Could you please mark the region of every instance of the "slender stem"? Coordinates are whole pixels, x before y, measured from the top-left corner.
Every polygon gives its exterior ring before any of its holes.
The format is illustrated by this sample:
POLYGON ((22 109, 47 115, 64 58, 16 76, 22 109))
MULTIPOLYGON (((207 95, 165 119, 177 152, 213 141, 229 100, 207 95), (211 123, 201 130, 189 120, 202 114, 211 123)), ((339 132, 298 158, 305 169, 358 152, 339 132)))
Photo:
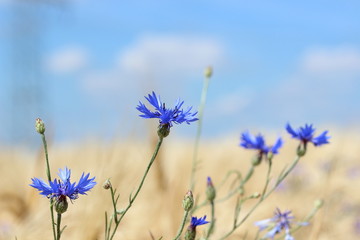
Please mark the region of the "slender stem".
POLYGON ((208 229, 207 234, 205 239, 208 239, 213 232, 213 231, 215 224, 215 206, 214 201, 212 201, 210 202, 211 210, 211 218, 210 225, 208 229))
MULTIPOLYGON (((46 164, 46 171, 47 177, 49 182, 51 182, 51 178, 50 167, 48 154, 47 143, 46 139, 45 134, 41 134, 44 150, 45 154, 46 164)), ((50 209, 51 215, 52 227, 54 240, 58 240, 56 236, 55 227, 55 222, 53 208, 53 203, 51 199, 50 201, 50 209)))
MULTIPOLYGON (((259 200, 249 211, 243 218, 240 222, 235 225, 229 232, 219 239, 219 240, 223 240, 227 238, 229 236, 244 222, 248 219, 248 218, 257 208, 279 185, 294 168, 297 165, 298 161, 302 158, 299 156, 297 156, 289 168, 286 169, 278 178, 275 185, 267 192, 266 193, 267 182, 265 185, 263 193, 264 192, 265 193, 259 200)), ((269 179, 265 180, 268 181, 268 180, 269 179)))
POLYGON ((107 240, 108 238, 108 220, 107 213, 105 210, 105 239, 107 240))
POLYGON ((206 76, 204 82, 203 88, 202 90, 200 103, 199 110, 199 118, 198 123, 197 132, 195 140, 193 156, 190 180, 190 184, 189 189, 193 191, 195 183, 194 182, 195 175, 197 162, 198 158, 199 145, 202 129, 203 115, 206 102, 207 95, 210 78, 209 76, 206 76))
POLYGON ((113 204, 114 216, 114 220, 116 224, 118 221, 117 212, 117 208, 116 203, 117 205, 117 200, 115 200, 115 193, 112 186, 110 186, 110 188, 112 199, 113 204))
MULTIPOLYGON (((121 217, 119 218, 117 222, 115 222, 115 227, 111 235, 110 240, 112 240, 121 221, 131 207, 133 203, 137 197, 143 185, 147 175, 152 165, 155 160, 160 148, 163 141, 163 138, 161 137, 160 136, 154 152, 150 161, 145 172, 139 185, 134 195, 129 197, 129 203, 128 205, 122 213, 121 217)), ((116 212, 113 214, 117 214, 116 212)))
POLYGON ((63 216, 59 213, 57 213, 57 225, 56 223, 57 227, 57 240, 60 240, 61 234, 60 226, 61 224, 61 216, 63 216))
POLYGON ((184 228, 189 212, 190 211, 184 211, 184 213, 181 225, 179 229, 175 238, 173 239, 175 240, 179 239, 180 236, 184 228))
POLYGON ((261 197, 262 199, 265 195, 268 185, 270 181, 270 176, 272 165, 272 159, 269 159, 268 164, 269 164, 268 167, 267 175, 266 180, 265 186, 262 193, 261 197))
POLYGON ((46 161, 46 172, 48 179, 49 183, 51 180, 50 165, 49 166, 48 152, 46 139, 44 134, 41 134, 43 144, 44 148, 45 155, 46 161))

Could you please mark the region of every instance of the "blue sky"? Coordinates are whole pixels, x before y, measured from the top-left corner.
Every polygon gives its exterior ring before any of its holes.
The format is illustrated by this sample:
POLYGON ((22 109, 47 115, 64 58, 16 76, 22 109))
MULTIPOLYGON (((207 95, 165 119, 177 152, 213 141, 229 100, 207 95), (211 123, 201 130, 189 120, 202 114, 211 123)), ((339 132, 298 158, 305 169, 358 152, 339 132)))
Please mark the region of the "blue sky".
MULTIPOLYGON (((67 1, 62 4, 39 4, 31 6, 11 3, 6 0, 0 0, 0 126, 0 142, 9 143, 15 130, 19 136, 33 137, 33 122, 36 117, 41 116, 47 124, 55 141, 81 140, 90 137, 110 138, 115 137, 127 137, 132 134, 141 135, 149 131, 147 121, 138 118, 135 108, 139 100, 144 100, 143 96, 153 90, 162 96, 162 100, 171 104, 179 97, 185 100, 185 104, 198 106, 202 85, 204 68, 209 65, 213 66, 214 74, 209 89, 203 132, 206 137, 216 137, 231 134, 237 134, 246 129, 257 131, 271 129, 280 132, 287 121, 297 124, 310 123, 327 126, 347 127, 358 124, 360 120, 359 102, 360 98, 360 2, 356 1, 145 1, 103 1, 83 0, 67 1), (14 96, 17 91, 14 82, 14 76, 21 78, 25 85, 29 77, 26 73, 32 65, 38 79, 35 92, 41 97, 34 103, 15 101, 14 96), (13 29, 20 24, 29 24, 23 29, 35 29, 35 36, 22 29, 16 38, 13 29), (37 58, 27 57, 21 46, 34 47, 37 58), (13 56, 13 48, 17 50, 18 58, 13 56)), ((192 137, 196 126, 182 126, 173 131, 178 135, 192 137)))

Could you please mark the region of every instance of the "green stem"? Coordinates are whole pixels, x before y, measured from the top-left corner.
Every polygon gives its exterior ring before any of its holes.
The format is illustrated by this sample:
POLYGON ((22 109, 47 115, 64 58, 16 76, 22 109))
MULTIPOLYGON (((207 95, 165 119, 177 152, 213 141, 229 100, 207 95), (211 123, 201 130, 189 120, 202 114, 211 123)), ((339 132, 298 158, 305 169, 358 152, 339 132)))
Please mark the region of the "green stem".
POLYGON ((176 240, 180 238, 178 237, 180 237, 185 225, 189 212, 190 211, 184 211, 184 213, 181 225, 179 229, 175 238, 173 239, 176 240))
POLYGON ((269 159, 268 164, 269 164, 267 174, 265 186, 262 193, 261 197, 262 199, 265 195, 268 185, 270 181, 270 176, 272 165, 272 159, 269 159))
MULTIPOLYGON (((264 194, 259 200, 249 211, 240 222, 235 225, 232 230, 231 230, 226 234, 222 237, 218 239, 221 240, 223 240, 227 238, 229 236, 244 222, 248 219, 248 218, 257 208, 279 185, 294 168, 297 164, 301 158, 300 156, 297 156, 289 168, 284 171, 278 178, 274 187, 272 188, 267 192, 266 193, 267 181, 263 190, 264 194)), ((265 180, 268 181, 268 180, 269 179, 265 180)))
MULTIPOLYGON (((129 203, 128 205, 122 213, 121 217, 119 218, 117 222, 115 222, 115 227, 110 238, 110 240, 112 240, 121 221, 131 207, 133 203, 137 197, 143 185, 147 175, 152 165, 155 160, 160 148, 163 141, 163 138, 161 137, 160 136, 154 152, 150 161, 145 172, 139 185, 134 195, 129 197, 129 203)), ((116 215, 117 213, 115 212, 114 214, 116 215)))
MULTIPOLYGON (((51 178, 50 167, 48 154, 47 143, 46 139, 45 134, 41 134, 44 150, 45 154, 46 164, 46 172, 49 183, 51 182, 51 178)), ((50 201, 50 210, 51 214, 52 226, 54 240, 58 240, 56 236, 55 227, 55 222, 53 208, 53 203, 51 199, 50 201)))
POLYGON ((202 129, 203 115, 206 102, 207 95, 210 79, 211 78, 206 76, 204 82, 203 88, 202 90, 198 116, 199 116, 197 131, 195 142, 193 155, 191 172, 190 181, 190 185, 189 190, 193 190, 195 184, 194 181, 196 169, 198 155, 200 138, 201 136, 202 129))
POLYGON ((61 234, 60 226, 61 224, 61 214, 59 213, 57 213, 57 240, 60 240, 61 234))
POLYGON ((205 239, 208 239, 212 233, 213 231, 213 229, 215 225, 215 206, 214 201, 212 201, 210 202, 211 208, 211 218, 210 225, 208 229, 207 234, 205 239))
POLYGON ((46 139, 44 134, 41 134, 43 144, 44 148, 45 155, 46 161, 46 172, 48 179, 49 183, 51 180, 50 165, 49 166, 48 152, 46 139))
POLYGON ((115 201, 115 193, 112 186, 110 186, 110 188, 112 199, 113 204, 114 216, 114 222, 116 223, 118 222, 117 211, 117 201, 118 197, 115 201))
MULTIPOLYGON (((253 164, 247 173, 246 177, 241 181, 239 186, 234 190, 224 197, 219 199, 215 200, 215 203, 220 203, 225 201, 233 196, 239 192, 239 191, 251 177, 254 171, 255 166, 254 168, 253 164)), ((194 212, 202 207, 204 207, 208 202, 206 199, 205 201, 193 208, 192 212, 194 212)), ((218 188, 217 190, 219 190, 218 188)))

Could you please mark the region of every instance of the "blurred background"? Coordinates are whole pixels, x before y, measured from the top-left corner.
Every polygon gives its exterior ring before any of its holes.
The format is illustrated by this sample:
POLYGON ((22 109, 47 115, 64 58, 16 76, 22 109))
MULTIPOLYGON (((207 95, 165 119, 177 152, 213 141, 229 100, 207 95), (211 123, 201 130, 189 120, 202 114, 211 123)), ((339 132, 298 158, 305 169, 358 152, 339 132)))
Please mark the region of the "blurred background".
MULTIPOLYGON (((345 236, 357 238, 360 231, 359 197, 347 188, 359 183, 360 166, 358 157, 360 108, 360 1, 304 1, 298 2, 270 1, 158 1, 30 0, 0 0, 0 140, 2 181, 1 206, 5 212, 0 219, 0 238, 11 239, 16 235, 25 239, 36 226, 29 226, 33 211, 41 211, 32 203, 43 204, 47 202, 27 187, 30 177, 44 175, 41 140, 34 129, 35 118, 40 117, 46 122, 48 140, 53 152, 54 170, 67 164, 70 168, 78 165, 77 175, 94 169, 101 182, 111 175, 120 181, 138 183, 138 177, 121 175, 116 167, 109 168, 104 162, 99 169, 99 161, 107 161, 115 166, 121 158, 126 167, 138 170, 151 153, 157 122, 141 120, 135 107, 150 91, 155 91, 169 107, 179 97, 185 101, 185 106, 198 107, 204 78, 203 71, 209 65, 215 69, 210 83, 203 127, 202 143, 199 157, 212 159, 212 166, 203 166, 203 177, 223 166, 219 159, 223 159, 222 154, 229 151, 227 170, 238 165, 239 154, 244 154, 238 148, 240 132, 247 129, 274 137, 285 134, 283 128, 288 121, 296 126, 312 122, 321 131, 329 128, 332 143, 324 153, 313 155, 309 169, 325 171, 322 181, 315 173, 317 185, 302 190, 317 193, 327 182, 330 172, 340 179, 326 194, 338 196, 341 188, 352 201, 344 203, 333 200, 336 212, 342 216, 352 215, 345 219, 346 227, 338 231, 333 222, 319 226, 311 239, 335 239, 345 236), (137 166, 127 162, 132 157, 142 159, 137 166), (333 171, 327 170, 335 162, 342 167, 333 171), (206 155, 208 143, 216 153, 206 155), (321 238, 322 226, 330 233, 321 238), (20 210, 9 204, 15 202, 23 206, 20 210), (138 148, 146 148, 137 155, 138 148), (23 173, 23 178, 15 178, 23 173)), ((169 173, 178 166, 165 164, 156 171, 157 186, 165 191, 169 183, 178 184, 180 191, 172 194, 174 202, 186 192, 186 183, 178 183, 177 172, 169 173)), ((173 128, 170 140, 187 149, 193 145, 197 124, 173 128)), ((163 154, 167 161, 182 161, 188 174, 192 154, 179 154, 184 150, 168 147, 178 155, 175 159, 168 149, 163 154)), ((166 228, 170 232, 166 240, 176 231, 177 222, 159 227, 159 234, 166 228)), ((100 229, 86 239, 96 239, 101 237, 100 229)), ((125 184, 124 203, 132 188, 125 184)), ((267 213, 271 214, 275 205, 270 205, 267 213)), ((143 239, 132 236, 123 239, 143 239)), ((311 201, 320 196, 310 196, 311 201)), ((218 174, 214 180, 222 180, 218 174)), ((43 210, 46 219, 49 213, 43 210)), ((261 217, 270 217, 265 213, 261 217)))

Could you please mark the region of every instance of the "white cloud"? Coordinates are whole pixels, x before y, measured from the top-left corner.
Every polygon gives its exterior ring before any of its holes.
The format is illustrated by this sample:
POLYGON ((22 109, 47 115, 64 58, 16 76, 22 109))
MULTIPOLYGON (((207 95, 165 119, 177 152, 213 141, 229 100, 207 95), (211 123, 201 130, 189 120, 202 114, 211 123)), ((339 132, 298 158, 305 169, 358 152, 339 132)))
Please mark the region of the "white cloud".
POLYGON ((187 80, 195 78, 202 80, 203 69, 209 65, 219 66, 224 56, 224 47, 220 42, 213 39, 198 36, 178 35, 148 35, 139 38, 118 54, 114 61, 114 65, 109 68, 98 72, 87 74, 83 80, 84 87, 91 93, 95 93, 99 96, 102 92, 107 94, 123 92, 126 93, 130 90, 136 89, 141 90, 156 89, 161 91, 165 88, 170 92, 180 93, 182 87, 187 80))
POLYGON ((82 69, 88 64, 88 60, 89 60, 88 54, 83 48, 77 47, 66 47, 55 52, 51 55, 49 57, 46 62, 47 69, 51 71, 51 72, 58 73, 62 74, 73 73, 82 69))
POLYGON ((328 48, 314 48, 306 51, 301 61, 300 70, 308 74, 338 74, 346 74, 353 73, 357 74, 360 73, 360 50, 356 48, 347 46, 340 46, 342 47, 328 48))
POLYGON ((141 72, 145 73, 150 72, 155 73, 160 76, 167 75, 181 74, 184 72, 202 71, 203 68, 210 64, 211 65, 218 64, 222 59, 224 52, 223 46, 216 40, 203 37, 175 35, 150 35, 142 37, 135 42, 130 47, 120 54, 118 61, 120 68, 129 72, 141 72))

